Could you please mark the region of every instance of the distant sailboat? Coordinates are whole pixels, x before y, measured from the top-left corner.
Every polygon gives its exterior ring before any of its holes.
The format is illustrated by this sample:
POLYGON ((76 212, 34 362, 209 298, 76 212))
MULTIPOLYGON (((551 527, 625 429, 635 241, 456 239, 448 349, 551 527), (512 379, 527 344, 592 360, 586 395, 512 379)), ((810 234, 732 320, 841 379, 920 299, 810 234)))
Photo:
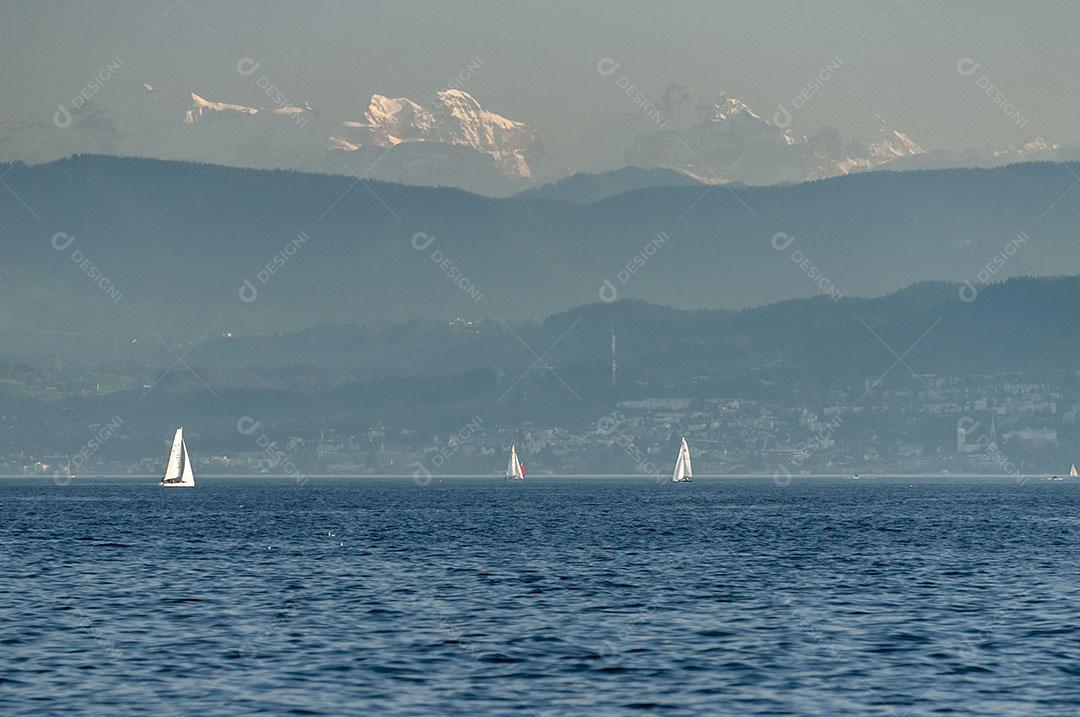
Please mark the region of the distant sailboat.
POLYGON ((687 443, 683 437, 672 477, 672 482, 690 482, 693 476, 692 471, 691 459, 687 443))
POLYGON ((168 463, 160 485, 166 487, 195 487, 196 484, 183 435, 182 427, 176 430, 168 463))
POLYGON ((521 463, 516 452, 516 446, 512 444, 510 457, 507 468, 505 480, 524 480, 525 476, 524 466, 521 463))
MULTIPOLYGON (((1080 477, 1080 472, 1079 474, 1076 467, 1074 463, 1070 469, 1069 474, 1068 474, 1070 478, 1076 478, 1080 477)), ((1046 480, 1059 481, 1064 480, 1064 478, 1060 476, 1055 474, 1046 478, 1046 480)))

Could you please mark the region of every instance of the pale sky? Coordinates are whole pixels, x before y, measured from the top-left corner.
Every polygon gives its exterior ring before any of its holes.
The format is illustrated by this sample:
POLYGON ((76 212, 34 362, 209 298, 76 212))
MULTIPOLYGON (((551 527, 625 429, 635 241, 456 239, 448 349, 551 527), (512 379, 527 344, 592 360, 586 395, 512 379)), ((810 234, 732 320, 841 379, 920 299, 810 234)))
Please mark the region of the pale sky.
POLYGON ((925 0, 876 0, 869 2, 646 2, 642 0, 483 0, 456 2, 209 2, 205 0, 136 0, 108 3, 1 0, 0 5, 0 123, 50 117, 59 104, 75 96, 113 57, 123 60, 123 72, 100 90, 99 101, 121 96, 120 88, 145 82, 196 92, 210 99, 260 105, 260 90, 236 71, 237 60, 250 56, 292 101, 308 101, 331 118, 360 117, 372 92, 426 101, 478 57, 481 63, 464 87, 490 110, 536 125, 549 147, 572 143, 605 118, 635 110, 629 99, 595 69, 605 56, 621 62, 620 71, 655 99, 672 80, 690 85, 706 94, 736 96, 768 118, 781 102, 787 104, 835 57, 843 60, 840 68, 793 117, 790 129, 803 134, 829 124, 850 135, 866 129, 876 113, 928 149, 1001 146, 1038 134, 1066 143, 1080 143, 1080 42, 1080 2, 929 2, 925 0), (1002 91, 999 103, 977 86, 983 76, 1002 91), (956 64, 965 57, 981 64, 973 75, 959 74, 956 64), (1022 129, 1001 107, 1007 100, 1027 122, 1022 129))

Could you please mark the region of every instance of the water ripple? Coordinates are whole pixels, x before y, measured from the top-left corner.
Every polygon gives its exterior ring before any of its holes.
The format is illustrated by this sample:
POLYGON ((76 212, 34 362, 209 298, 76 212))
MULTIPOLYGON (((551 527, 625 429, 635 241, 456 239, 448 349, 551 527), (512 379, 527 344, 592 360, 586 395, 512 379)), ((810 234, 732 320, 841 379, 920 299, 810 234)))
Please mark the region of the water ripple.
POLYGON ((769 481, 702 481, 675 487, 642 480, 445 481, 423 489, 408 480, 316 480, 301 488, 287 481, 206 479, 197 490, 181 495, 136 481, 77 481, 63 488, 46 481, 0 481, 0 648, 0 714, 379 715, 574 714, 609 715, 945 714, 1075 714, 1080 711, 1080 593, 1080 483, 1018 486, 1010 481, 877 480, 856 489, 844 481, 804 480, 780 489, 769 481))

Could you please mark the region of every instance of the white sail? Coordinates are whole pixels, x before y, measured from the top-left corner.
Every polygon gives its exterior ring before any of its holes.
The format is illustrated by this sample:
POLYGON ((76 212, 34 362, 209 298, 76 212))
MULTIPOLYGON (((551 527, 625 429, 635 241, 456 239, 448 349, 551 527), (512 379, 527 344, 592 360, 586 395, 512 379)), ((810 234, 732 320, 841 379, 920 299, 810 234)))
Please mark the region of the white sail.
POLYGON ((183 471, 181 477, 181 484, 195 486, 195 479, 188 454, 186 443, 186 441, 182 441, 183 467, 183 471))
POLYGON ((1075 464, 1074 463, 1071 467, 1069 476, 1075 478, 1080 477, 1080 473, 1078 473, 1077 468, 1075 464))
POLYGON ((689 482, 693 477, 691 458, 686 440, 683 437, 672 476, 672 482, 689 482))
POLYGON ((168 462, 160 485, 168 487, 195 487, 195 479, 183 435, 183 430, 181 426, 175 433, 168 462))
POLYGON ((516 446, 512 445, 511 452, 507 468, 506 477, 507 480, 523 480, 524 478, 523 472, 516 451, 516 446))
POLYGON ((163 479, 175 479, 181 476, 182 468, 183 437, 182 428, 178 428, 175 432, 170 455, 165 471, 163 479))
POLYGON ((686 476, 686 470, 685 459, 680 449, 680 452, 677 458, 672 477, 672 482, 685 482, 689 480, 686 476))

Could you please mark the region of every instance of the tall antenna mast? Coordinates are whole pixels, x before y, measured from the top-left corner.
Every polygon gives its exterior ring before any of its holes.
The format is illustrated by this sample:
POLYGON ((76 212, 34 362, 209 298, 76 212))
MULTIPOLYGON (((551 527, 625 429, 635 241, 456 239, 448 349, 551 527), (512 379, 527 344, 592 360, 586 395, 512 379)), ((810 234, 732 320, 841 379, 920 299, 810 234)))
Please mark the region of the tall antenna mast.
POLYGON ((612 326, 611 335, 611 383, 614 388, 616 381, 616 375, 618 368, 618 364, 616 352, 616 335, 612 326))

